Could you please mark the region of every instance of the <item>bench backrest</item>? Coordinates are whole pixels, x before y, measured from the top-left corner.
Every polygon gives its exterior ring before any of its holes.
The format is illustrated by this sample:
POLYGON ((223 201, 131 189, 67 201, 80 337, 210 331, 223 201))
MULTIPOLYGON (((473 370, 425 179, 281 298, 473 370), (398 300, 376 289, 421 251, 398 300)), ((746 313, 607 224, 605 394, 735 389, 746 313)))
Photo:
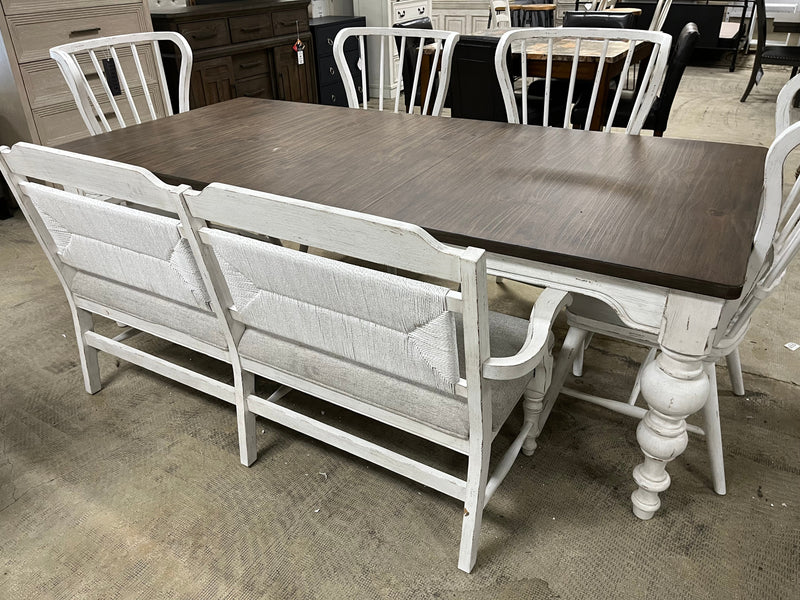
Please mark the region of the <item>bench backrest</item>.
POLYGON ((268 333, 431 388, 467 395, 464 381, 460 381, 454 312, 464 312, 465 347, 474 348, 474 358, 467 354, 467 381, 480 382, 480 363, 488 357, 488 340, 478 322, 489 314, 484 284, 474 283, 485 274, 483 251, 474 249, 458 250, 446 247, 416 226, 259 192, 214 183, 200 193, 185 194, 186 209, 201 242, 211 249, 217 264, 208 266, 213 281, 225 288, 216 292, 232 301, 231 320, 268 333), (208 222, 308 246, 461 284, 463 295, 439 284, 427 283, 330 258, 315 255, 210 228, 208 222))
MULTIPOLYGON (((179 230, 180 221, 175 213, 181 190, 163 183, 147 171, 131 166, 22 143, 0 152, 3 171, 20 197, 21 207, 68 292, 74 292, 77 284, 81 286, 80 294, 90 300, 96 300, 92 291, 102 287, 105 294, 121 295, 128 291, 183 305, 211 313, 210 297, 188 243, 179 230), (130 206, 119 205, 122 200, 130 206)), ((140 318, 164 318, 154 312, 164 305, 145 303, 137 305, 140 318)))

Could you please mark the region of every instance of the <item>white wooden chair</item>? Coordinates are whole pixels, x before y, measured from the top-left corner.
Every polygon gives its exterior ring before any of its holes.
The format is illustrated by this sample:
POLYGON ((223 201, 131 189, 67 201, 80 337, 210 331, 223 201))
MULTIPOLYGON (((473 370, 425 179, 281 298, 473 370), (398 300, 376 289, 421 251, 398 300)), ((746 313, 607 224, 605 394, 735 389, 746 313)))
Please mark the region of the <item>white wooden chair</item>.
POLYGON ((214 183, 200 193, 184 193, 184 230, 191 232, 194 252, 206 258, 213 284, 227 311, 227 320, 240 356, 241 372, 236 376, 241 456, 245 466, 256 460, 255 414, 280 423, 415 480, 464 502, 459 569, 470 571, 475 561, 482 512, 520 451, 531 453, 535 445, 538 408, 549 378, 550 327, 557 311, 569 301, 564 293, 545 289, 528 321, 488 311, 484 250, 455 249, 442 245, 417 226, 214 183), (266 400, 253 394, 254 375, 259 375, 395 427, 468 456, 467 478, 461 479, 293 410, 288 402, 278 403, 283 388, 266 400), (300 252, 208 227, 208 223, 278 238, 460 284, 461 291, 300 252), (491 443, 516 402, 524 395, 525 425, 490 477, 489 462, 491 443))
MULTIPOLYGON (((437 116, 441 113, 449 82, 452 54, 459 35, 455 32, 421 29, 366 27, 340 29, 334 41, 334 57, 339 71, 342 75, 350 108, 368 108, 368 100, 365 64, 366 60, 365 43, 379 44, 379 89, 383 90, 389 64, 385 57, 391 57, 395 47, 395 39, 400 38, 399 63, 395 82, 398 92, 395 99, 393 112, 400 112, 400 93, 403 83, 404 64, 407 59, 407 46, 412 50, 411 54, 415 57, 410 98, 415 99, 419 90, 425 92, 421 100, 421 113, 437 116), (358 39, 358 46, 360 54, 359 66, 362 80, 362 98, 359 99, 351 71, 346 62, 344 47, 348 40, 354 37, 358 39), (422 81, 421 76, 424 49, 431 54, 429 65, 440 65, 439 70, 432 68, 426 81, 422 81)), ((384 99, 381 93, 378 100, 378 109, 384 111, 384 99)), ((411 100, 408 107, 409 114, 413 113, 416 102, 411 100)))
MULTIPOLYGON (((648 29, 652 31, 661 31, 670 9, 673 0, 658 0, 655 6, 654 13, 650 23, 648 29)), ((595 0, 585 5, 586 11, 626 10, 624 9, 616 9, 617 0, 595 0)))
MULTIPOLYGON (((743 293, 739 299, 728 301, 723 310, 717 336, 712 342, 710 360, 704 365, 711 384, 709 397, 704 409, 704 430, 690 425, 689 430, 706 436, 712 471, 713 487, 718 494, 725 494, 726 490, 715 365, 717 358, 726 358, 734 393, 741 396, 745 393, 738 350, 739 345, 746 334, 753 313, 758 306, 780 282, 789 264, 800 248, 800 180, 785 186, 784 164, 790 152, 800 147, 800 123, 796 123, 780 133, 771 146, 766 159, 764 192, 760 223, 755 236, 743 293)), ((584 350, 594 332, 626 341, 648 345, 653 348, 640 369, 640 374, 655 358, 656 336, 628 328, 611 308, 597 300, 583 296, 577 296, 567 312, 569 330, 553 376, 557 380, 570 363, 576 376, 582 375, 584 350)), ((645 409, 634 405, 640 392, 638 376, 628 403, 590 395, 570 388, 562 388, 561 393, 605 407, 620 413, 639 418, 644 417, 645 409)), ((796 90, 799 85, 795 82, 791 85, 796 90)))
MULTIPOLYGON (((638 135, 656 97, 664 77, 668 59, 671 37, 663 32, 622 29, 556 28, 512 29, 501 36, 495 55, 495 68, 502 91, 509 123, 531 123, 569 127, 571 122, 571 112, 580 92, 588 104, 587 115, 593 115, 598 98, 604 69, 608 68, 606 59, 610 52, 627 48, 621 74, 624 78, 631 68, 636 43, 648 42, 654 45, 634 101, 625 131, 629 134, 638 135), (527 60, 521 61, 521 76, 523 91, 519 108, 506 58, 509 48, 525 56, 533 46, 544 56, 547 76, 543 78, 541 98, 529 109, 530 93, 526 93, 528 76, 527 60), (598 59, 595 78, 581 86, 577 86, 577 75, 582 49, 592 48, 598 59), (553 78, 555 44, 574 48, 570 62, 569 81, 553 78)), ((624 87, 620 85, 611 91, 613 98, 603 130, 611 131, 624 87)), ((584 130, 590 128, 591 118, 585 118, 584 130)))
POLYGON ((490 15, 488 29, 499 29, 512 27, 511 22, 511 16, 510 3, 506 0, 489 0, 489 7, 490 15))
POLYGON ((795 103, 795 98, 800 91, 800 75, 797 75, 784 85, 779 94, 776 103, 776 136, 780 135, 783 131, 789 127, 792 122, 791 113, 795 103))
POLYGON ((206 284, 207 277, 203 264, 195 261, 176 214, 182 189, 167 185, 142 168, 19 142, 12 149, 0 147, 0 168, 63 286, 73 319, 86 391, 92 395, 101 389, 98 351, 105 352, 234 404, 234 387, 122 343, 142 331, 231 364, 235 357, 235 347, 221 322, 221 312, 212 290, 206 284), (110 318, 129 327, 112 339, 94 331, 94 315, 110 318), (99 200, 94 195, 118 198, 131 204, 122 206, 99 200), (145 210, 159 210, 159 215, 145 210))
POLYGON ((89 132, 93 135, 173 114, 173 105, 162 59, 160 44, 172 44, 176 57, 180 57, 177 75, 178 86, 176 99, 178 112, 189 111, 189 83, 192 61, 192 51, 187 41, 180 34, 173 32, 146 32, 100 38, 61 45, 50 49, 50 55, 57 63, 67 83, 89 132))

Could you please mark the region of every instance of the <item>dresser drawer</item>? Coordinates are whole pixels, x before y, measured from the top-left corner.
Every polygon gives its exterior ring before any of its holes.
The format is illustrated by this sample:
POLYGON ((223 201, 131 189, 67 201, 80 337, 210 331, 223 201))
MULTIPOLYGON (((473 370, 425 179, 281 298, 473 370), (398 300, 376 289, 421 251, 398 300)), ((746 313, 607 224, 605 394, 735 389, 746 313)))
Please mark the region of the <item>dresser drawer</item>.
POLYGON ((236 84, 236 97, 252 97, 265 98, 269 99, 274 98, 271 80, 267 75, 264 75, 242 80, 237 79, 236 84))
MULTIPOLYGON (((329 56, 333 56, 333 46, 336 35, 344 27, 340 24, 336 24, 331 26, 315 28, 314 33, 315 52, 318 57, 329 56)), ((345 44, 344 49, 346 53, 351 52, 358 51, 358 37, 350 37, 345 44)))
POLYGON ((18 62, 23 63, 48 58, 51 47, 67 43, 120 34, 149 30, 151 25, 145 19, 143 4, 120 4, 110 6, 82 9, 64 10, 14 15, 9 15, 7 19, 10 35, 17 53, 18 62))
POLYGON ((430 17, 430 6, 428 2, 421 2, 417 0, 396 2, 391 5, 391 12, 390 16, 391 24, 399 23, 405 21, 425 17, 430 17))
POLYGON ((261 50, 257 51, 233 55, 232 59, 233 63, 234 74, 237 79, 268 73, 269 72, 267 51, 261 50))
POLYGON ((279 11, 273 12, 272 17, 273 31, 275 36, 293 34, 308 32, 308 14, 307 9, 298 9, 279 11))
POLYGON ((348 103, 343 82, 341 81, 319 88, 319 103, 323 105, 348 107, 348 103))
MULTIPOLYGON (((21 65, 20 70, 29 102, 32 108, 50 105, 55 103, 72 101, 72 95, 60 71, 54 61, 44 60, 21 65)), ((140 52, 140 62, 147 81, 152 84, 156 82, 155 67, 151 48, 147 47, 140 52)), ((89 60, 79 61, 95 93, 105 97, 101 82, 89 60)), ((136 67, 130 51, 126 49, 121 49, 118 54, 123 67, 123 73, 128 74, 136 73, 136 67)), ((128 77, 128 82, 134 95, 142 90, 138 82, 138 77, 128 77)))
POLYGON ((264 13, 230 18, 229 22, 232 43, 237 43, 266 38, 272 36, 272 23, 269 13, 264 13))
POLYGON ((187 40, 193 49, 201 49, 225 45, 230 43, 227 19, 215 19, 209 20, 178 24, 178 30, 187 40))

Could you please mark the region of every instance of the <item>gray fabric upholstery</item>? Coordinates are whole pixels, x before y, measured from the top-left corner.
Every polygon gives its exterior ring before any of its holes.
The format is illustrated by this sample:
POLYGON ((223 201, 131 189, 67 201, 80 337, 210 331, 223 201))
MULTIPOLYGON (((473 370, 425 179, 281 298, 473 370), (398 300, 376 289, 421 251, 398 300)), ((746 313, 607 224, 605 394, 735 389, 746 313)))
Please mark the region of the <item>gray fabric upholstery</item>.
POLYGON ((173 329, 210 344, 224 350, 228 347, 216 316, 212 313, 170 300, 157 295, 130 287, 86 273, 80 272, 73 278, 72 291, 78 297, 89 299, 152 323, 173 329))
MULTIPOLYGON (((464 439, 468 437, 468 407, 465 399, 402 379, 388 373, 379 372, 349 360, 303 346, 250 327, 245 332, 239 345, 240 354, 244 357, 327 387, 359 400, 431 426, 464 439)), ((527 329, 527 321, 499 313, 490 313, 490 343, 493 356, 509 356, 515 354, 524 342, 527 329)), ((515 406, 530 379, 531 375, 512 381, 487 381, 486 390, 492 400, 493 432, 498 430, 515 406)), ((456 321, 459 342, 459 364, 463 366, 460 314, 456 321)))
POLYGON ((312 255, 218 230, 210 230, 206 237, 213 247, 234 302, 237 320, 270 335, 294 341, 302 345, 441 391, 452 392, 459 378, 454 314, 446 309, 447 288, 312 255))
POLYGON ((188 244, 178 231, 178 220, 34 184, 26 184, 25 188, 57 246, 61 260, 74 268, 185 304, 209 311, 209 298, 188 244))

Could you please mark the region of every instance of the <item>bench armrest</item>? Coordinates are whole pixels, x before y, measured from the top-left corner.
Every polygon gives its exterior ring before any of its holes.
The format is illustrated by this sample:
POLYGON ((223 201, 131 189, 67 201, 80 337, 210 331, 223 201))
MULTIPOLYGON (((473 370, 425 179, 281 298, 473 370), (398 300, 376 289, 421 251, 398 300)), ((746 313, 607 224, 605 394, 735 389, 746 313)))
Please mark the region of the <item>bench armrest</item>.
POLYGON ((543 354, 548 351, 548 341, 553 324, 561 309, 571 304, 573 298, 566 292, 549 288, 544 290, 535 303, 530 316, 526 340, 522 347, 515 355, 508 357, 497 357, 486 360, 483 367, 483 376, 488 379, 499 380, 509 380, 521 377, 529 373, 541 362, 543 354))

